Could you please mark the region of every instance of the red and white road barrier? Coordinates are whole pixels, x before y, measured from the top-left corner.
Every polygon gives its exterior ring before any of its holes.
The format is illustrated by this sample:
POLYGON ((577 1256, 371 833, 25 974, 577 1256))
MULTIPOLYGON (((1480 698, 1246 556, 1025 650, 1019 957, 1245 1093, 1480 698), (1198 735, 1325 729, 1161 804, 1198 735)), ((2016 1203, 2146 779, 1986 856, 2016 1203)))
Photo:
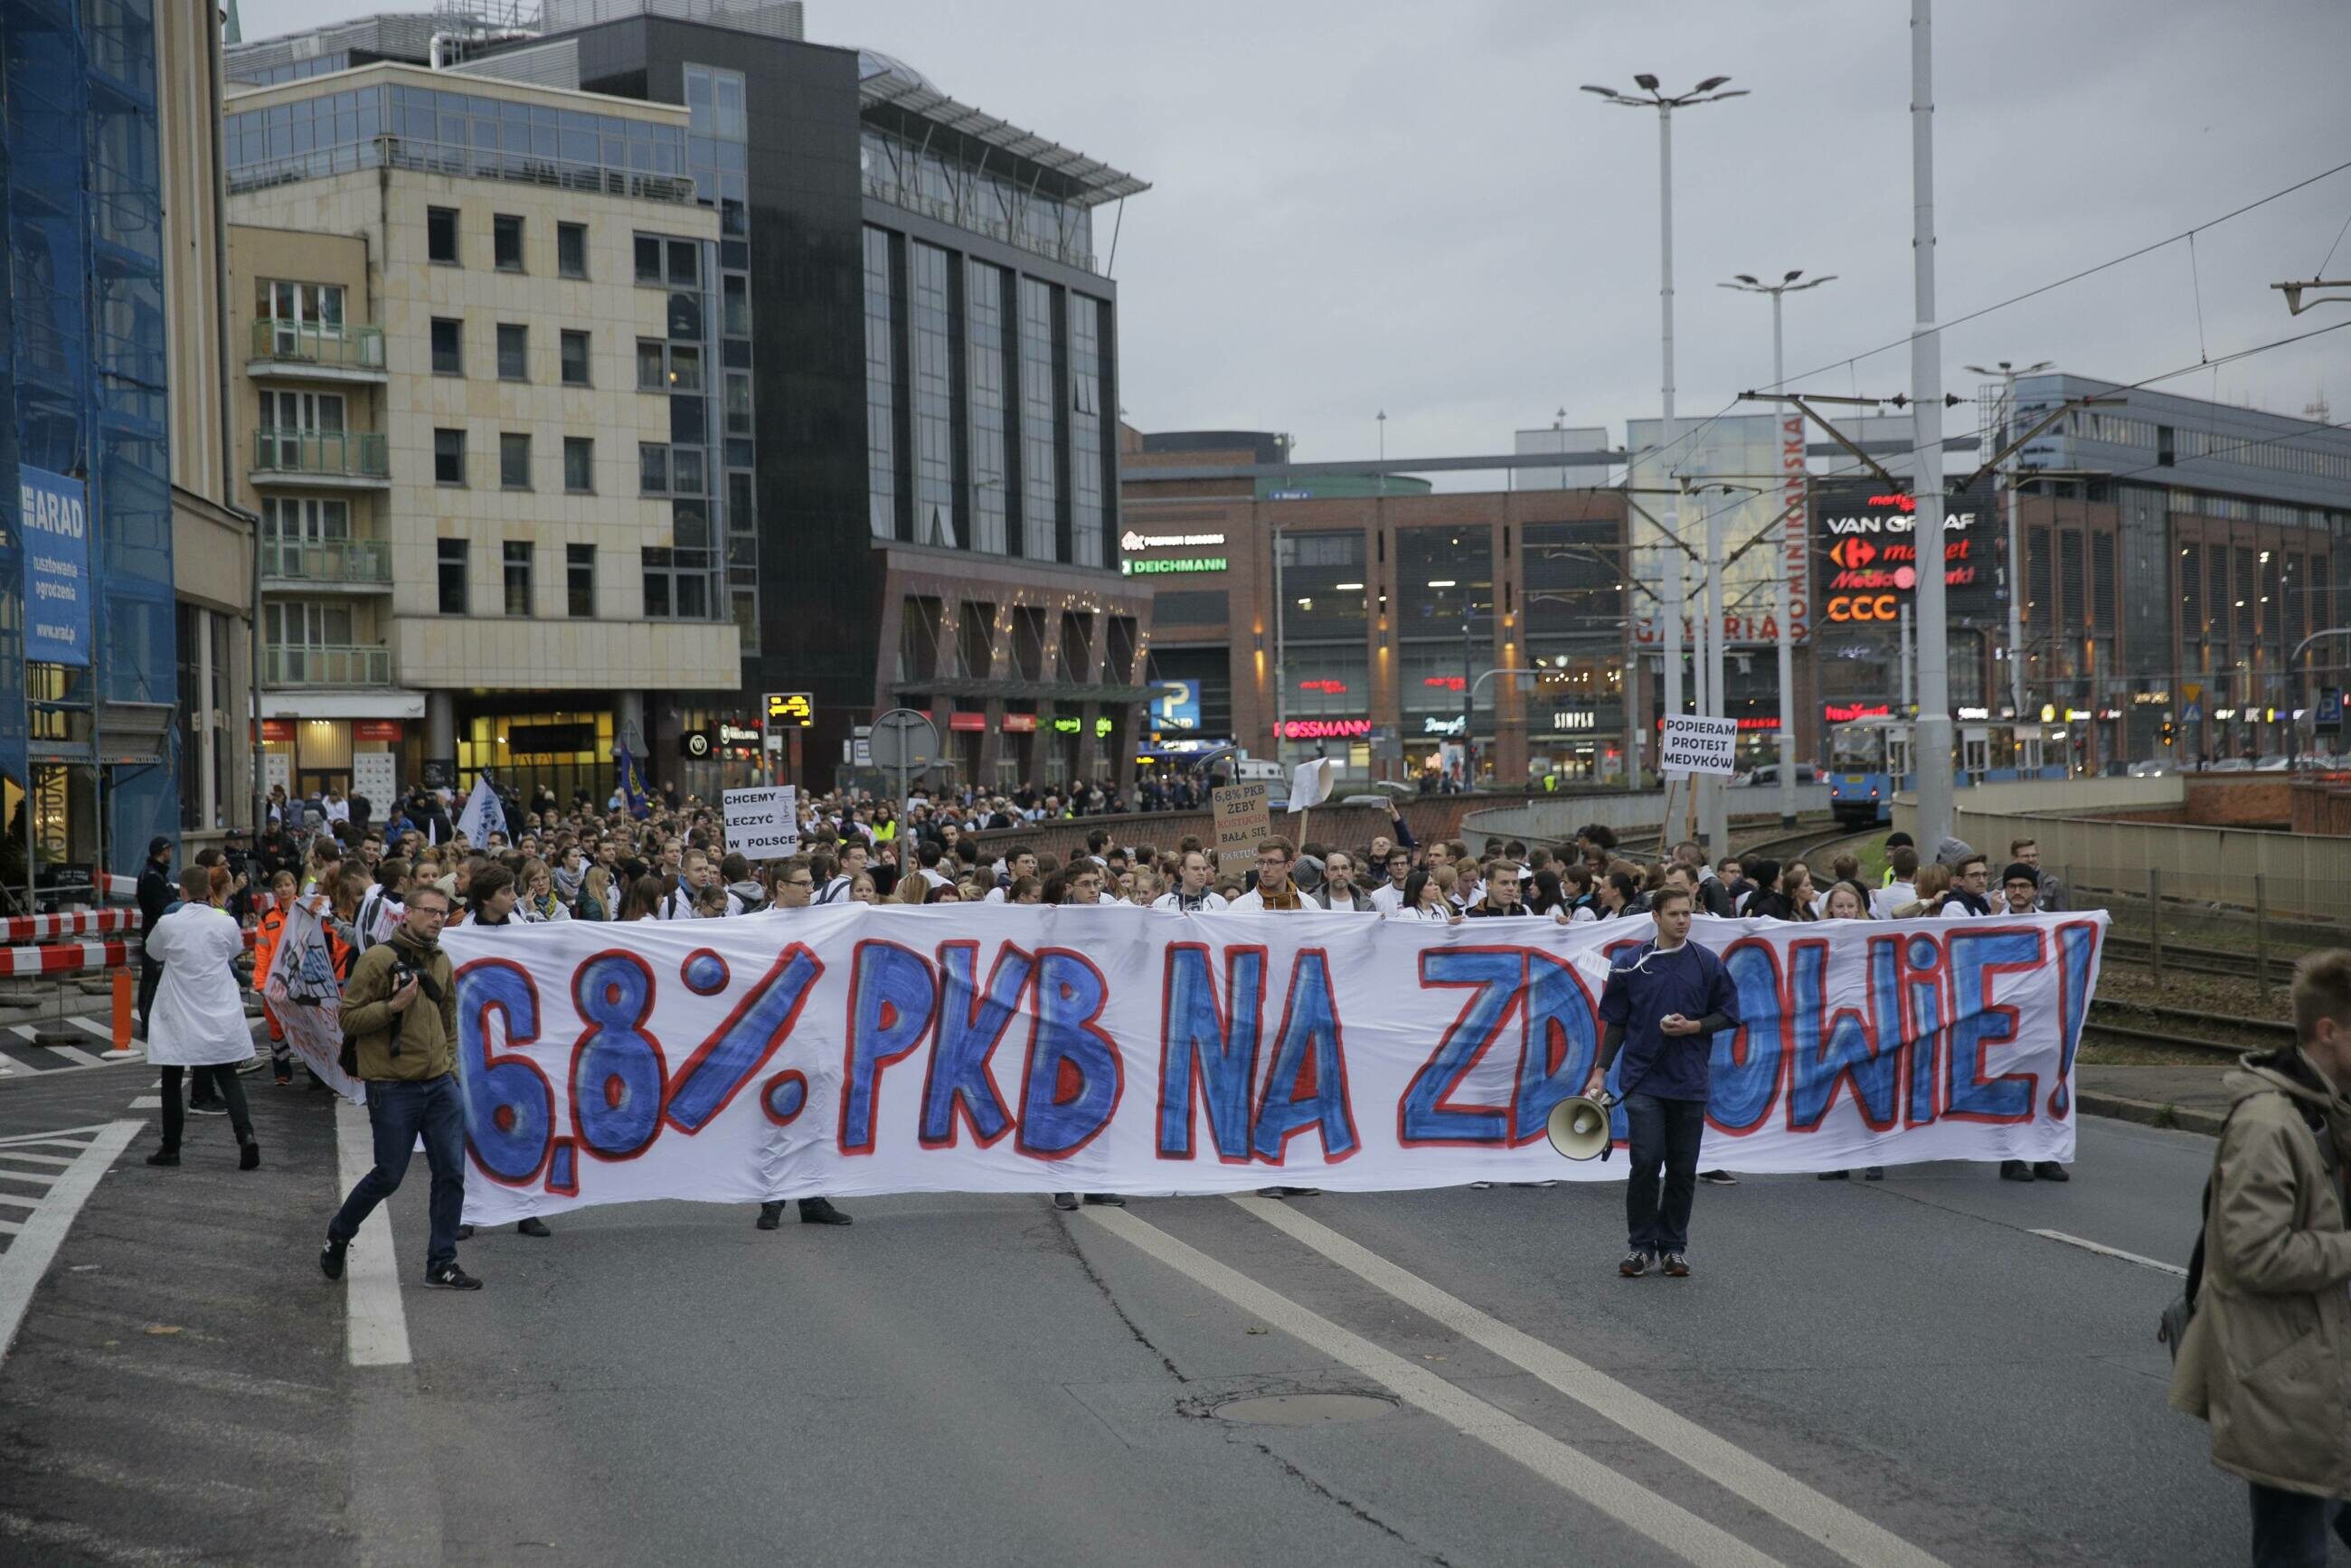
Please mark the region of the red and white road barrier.
POLYGON ((0 977, 26 977, 67 974, 82 970, 120 967, 128 963, 132 949, 130 944, 119 941, 0 948, 0 977))
POLYGON ((66 936, 135 931, 140 928, 141 916, 136 909, 110 909, 0 918, 0 943, 20 943, 52 940, 66 936))
MULTIPOLYGON (((62 943, 34 946, 0 947, 0 978, 65 975, 81 971, 119 967, 127 965, 138 949, 137 945, 120 940, 92 943, 62 943)), ((244 946, 249 952, 256 946, 257 931, 244 931, 244 946)))

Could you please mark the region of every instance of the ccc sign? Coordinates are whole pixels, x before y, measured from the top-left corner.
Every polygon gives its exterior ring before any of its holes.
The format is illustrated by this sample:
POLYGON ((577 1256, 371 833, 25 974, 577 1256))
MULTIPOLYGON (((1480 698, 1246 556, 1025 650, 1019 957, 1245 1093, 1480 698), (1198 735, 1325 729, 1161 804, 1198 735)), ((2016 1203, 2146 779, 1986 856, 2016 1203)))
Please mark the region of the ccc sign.
POLYGON ((1899 599, 1893 593, 1834 595, 1826 601, 1826 614, 1832 622, 1894 622, 1899 619, 1899 599))

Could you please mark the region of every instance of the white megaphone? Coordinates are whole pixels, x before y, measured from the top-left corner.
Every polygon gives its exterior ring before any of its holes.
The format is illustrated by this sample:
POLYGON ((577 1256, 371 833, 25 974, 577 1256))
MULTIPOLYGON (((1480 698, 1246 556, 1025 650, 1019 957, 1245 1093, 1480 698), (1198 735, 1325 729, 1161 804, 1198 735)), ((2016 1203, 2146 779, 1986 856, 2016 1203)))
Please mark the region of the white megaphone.
POLYGON ((1560 1155, 1571 1160, 1584 1161, 1597 1156, 1604 1162, 1613 1149, 1609 1115, 1614 1103, 1604 1092, 1600 1097, 1573 1097, 1556 1103, 1547 1120, 1546 1131, 1550 1143, 1560 1155))

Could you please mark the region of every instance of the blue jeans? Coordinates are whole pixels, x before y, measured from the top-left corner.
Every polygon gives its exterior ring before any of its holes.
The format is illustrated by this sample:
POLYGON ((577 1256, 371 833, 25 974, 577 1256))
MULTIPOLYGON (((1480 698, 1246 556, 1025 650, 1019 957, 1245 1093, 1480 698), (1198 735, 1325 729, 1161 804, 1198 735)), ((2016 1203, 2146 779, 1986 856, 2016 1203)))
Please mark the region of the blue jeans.
POLYGON ((2329 1553, 2327 1537, 2330 1532, 2351 1544, 2351 1506, 2337 1500, 2270 1488, 2258 1483, 2250 1483, 2253 1568, 2325 1568, 2329 1553))
POLYGON ((460 1091, 453 1073, 421 1082, 369 1082, 367 1105, 372 1133, 374 1166, 355 1186, 327 1228, 329 1240, 349 1243, 370 1213, 401 1186, 419 1133, 423 1134, 431 1178, 426 1270, 454 1261, 464 1193, 465 1122, 460 1091))
POLYGON ((1632 1251, 1655 1254, 1686 1251, 1707 1103, 1704 1100, 1666 1099, 1636 1092, 1623 1103, 1628 1124, 1631 1167, 1626 1190, 1628 1245, 1632 1251), (1662 1201, 1659 1194, 1661 1166, 1663 1174, 1662 1201))

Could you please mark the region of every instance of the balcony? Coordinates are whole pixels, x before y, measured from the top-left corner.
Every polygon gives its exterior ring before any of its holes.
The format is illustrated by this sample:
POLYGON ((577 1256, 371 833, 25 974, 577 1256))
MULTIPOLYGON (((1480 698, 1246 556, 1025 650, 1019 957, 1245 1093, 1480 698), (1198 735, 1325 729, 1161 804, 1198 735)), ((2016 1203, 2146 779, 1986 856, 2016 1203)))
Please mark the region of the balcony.
POLYGON ((381 383, 388 378, 382 329, 372 326, 333 325, 266 319, 253 321, 246 371, 249 376, 342 382, 381 383))
POLYGON ((384 687, 392 685, 392 657, 390 648, 380 646, 308 644, 305 645, 270 645, 264 648, 263 681, 266 686, 384 687))
POLYGON ((387 438, 380 433, 261 429, 256 432, 252 479, 257 485, 296 485, 316 487, 388 489, 390 484, 387 438))
POLYGON ((388 591, 392 580, 388 543, 376 540, 337 540, 312 542, 264 539, 261 544, 261 570, 265 586, 310 591, 340 589, 366 592, 388 591))

